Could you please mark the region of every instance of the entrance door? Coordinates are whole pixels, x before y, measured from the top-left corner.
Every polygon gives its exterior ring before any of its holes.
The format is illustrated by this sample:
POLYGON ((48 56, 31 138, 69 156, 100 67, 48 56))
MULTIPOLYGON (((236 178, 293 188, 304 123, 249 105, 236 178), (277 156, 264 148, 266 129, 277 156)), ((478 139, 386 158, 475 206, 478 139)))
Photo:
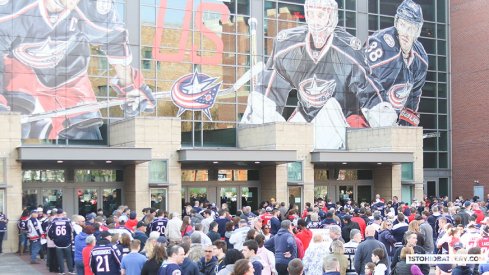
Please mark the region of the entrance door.
POLYGON ((363 185, 358 185, 357 188, 357 199, 358 203, 364 202, 368 202, 368 203, 372 202, 372 188, 371 186, 363 185))
POLYGON ((224 188, 220 188, 220 193, 219 191, 221 205, 221 207, 223 203, 226 203, 230 213, 236 213, 236 212, 238 208, 238 188, 236 187, 222 187, 224 188))
POLYGON ((339 188, 339 195, 337 199, 339 200, 342 205, 344 205, 345 204, 347 200, 354 200, 354 186, 352 185, 340 185, 339 188))

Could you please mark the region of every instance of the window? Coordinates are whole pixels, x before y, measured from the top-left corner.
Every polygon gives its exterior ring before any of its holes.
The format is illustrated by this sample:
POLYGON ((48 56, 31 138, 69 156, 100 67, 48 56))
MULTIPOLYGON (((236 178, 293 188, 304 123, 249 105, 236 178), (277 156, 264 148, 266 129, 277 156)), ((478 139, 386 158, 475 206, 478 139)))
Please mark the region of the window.
POLYGON ((6 159, 2 158, 0 160, 0 184, 5 184, 6 182, 6 177, 5 173, 6 165, 6 159))
POLYGON ((23 170, 22 173, 22 180, 24 183, 47 182, 65 182, 65 171, 63 170, 23 170))
POLYGON ((96 169, 92 169, 90 170, 75 170, 75 182, 118 182, 123 181, 123 171, 121 170, 112 170, 96 169))
POLYGON ((412 181, 414 180, 413 169, 413 163, 402 163, 401 165, 402 173, 402 177, 401 175, 402 181, 412 181))
POLYGON ((5 213, 5 189, 0 189, 0 213, 5 213))
POLYGON ((165 210, 167 210, 167 197, 168 190, 165 188, 154 188, 150 189, 150 199, 151 207, 158 209, 165 210))
POLYGON ((303 181, 302 172, 302 162, 292 162, 294 163, 289 163, 287 164, 288 178, 288 182, 301 182, 303 181))
POLYGON ((149 183, 167 183, 168 181, 167 160, 152 160, 149 165, 149 183))

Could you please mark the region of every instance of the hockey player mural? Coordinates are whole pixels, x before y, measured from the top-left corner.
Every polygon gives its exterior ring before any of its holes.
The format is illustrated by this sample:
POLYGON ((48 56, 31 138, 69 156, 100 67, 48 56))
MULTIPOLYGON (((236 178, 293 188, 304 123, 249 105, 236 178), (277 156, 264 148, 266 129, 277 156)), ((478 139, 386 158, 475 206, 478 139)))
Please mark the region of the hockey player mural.
POLYGON ((396 19, 396 27, 381 31, 389 35, 381 37, 383 44, 375 41, 375 35, 371 37, 367 49, 361 48, 361 42, 342 28, 337 27, 338 17, 336 0, 305 0, 305 16, 307 25, 282 31, 275 38, 273 52, 267 63, 267 69, 261 75, 255 89, 250 94, 242 123, 256 124, 277 121, 286 121, 281 113, 291 90, 297 90, 298 104, 288 122, 313 122, 315 131, 315 148, 320 149, 340 149, 345 147, 346 127, 376 127, 408 124, 418 125, 407 120, 420 121, 416 113, 427 67, 427 57, 420 43, 416 41, 422 24, 422 18, 420 6, 408 0, 399 7, 396 19), (389 63, 399 53, 401 63, 394 67, 389 63), (405 81, 401 82, 398 75, 404 77, 405 81), (370 66, 374 67, 373 75, 370 66))
POLYGON ((99 109, 56 116, 55 112, 97 102, 87 71, 90 58, 90 45, 96 45, 106 55, 109 63, 116 70, 112 85, 120 97, 127 99, 122 107, 126 116, 134 116, 140 113, 153 111, 155 104, 151 89, 146 85, 139 71, 131 67, 132 56, 127 44, 128 38, 127 30, 117 14, 112 0, 0 0, 0 50, 3 57, 0 61, 0 72, 3 76, 0 80, 0 109, 16 111, 26 115, 33 115, 52 112, 54 116, 22 124, 22 139, 81 139, 94 140, 101 139, 99 128, 103 124, 99 109))
POLYGON ((371 68, 374 77, 379 80, 385 92, 384 97, 390 103, 399 115, 398 123, 401 125, 411 126, 417 126, 419 122, 418 108, 428 68, 428 57, 422 44, 417 39, 420 34, 423 23, 423 19, 422 10, 420 6, 411 0, 406 0, 398 7, 395 18, 394 26, 389 28, 378 31, 369 37, 366 49, 366 53, 367 61, 371 68))

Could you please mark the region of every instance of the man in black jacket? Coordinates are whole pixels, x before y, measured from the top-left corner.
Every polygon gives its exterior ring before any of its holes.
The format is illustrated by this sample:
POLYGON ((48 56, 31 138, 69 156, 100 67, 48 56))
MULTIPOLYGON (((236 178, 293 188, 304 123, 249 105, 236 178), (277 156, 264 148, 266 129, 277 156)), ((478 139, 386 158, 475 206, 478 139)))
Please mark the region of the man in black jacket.
MULTIPOLYGON (((355 252, 354 260, 354 264, 355 270, 361 275, 365 274, 365 265, 373 260, 371 260, 372 255, 372 251, 377 248, 382 248, 384 251, 384 255, 387 255, 387 251, 383 243, 379 241, 374 238, 376 230, 374 226, 370 225, 365 228, 365 240, 359 244, 355 252)), ((387 258, 387 263, 388 261, 387 268, 389 265, 389 258, 387 258)))
MULTIPOLYGON (((405 236, 406 246, 412 247, 414 251, 414 254, 426 254, 426 252, 422 247, 417 245, 417 233, 412 231, 406 231, 405 236)), ((391 269, 394 269, 398 261, 399 262, 400 261, 400 257, 401 251, 403 247, 399 247, 396 251, 392 260, 391 269)), ((418 265, 424 275, 428 275, 430 272, 430 266, 427 264, 421 264, 419 265, 418 265)))
POLYGON ((342 237, 346 243, 350 241, 350 232, 352 229, 356 229, 360 230, 359 224, 351 220, 351 216, 349 215, 344 215, 342 221, 343 219, 343 226, 341 230, 341 233, 342 237))

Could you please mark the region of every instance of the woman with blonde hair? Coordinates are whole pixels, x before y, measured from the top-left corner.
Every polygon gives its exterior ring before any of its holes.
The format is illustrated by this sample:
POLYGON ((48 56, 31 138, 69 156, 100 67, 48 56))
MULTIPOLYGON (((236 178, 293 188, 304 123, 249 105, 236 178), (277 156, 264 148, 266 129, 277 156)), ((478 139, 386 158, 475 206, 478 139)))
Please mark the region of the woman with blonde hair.
POLYGON ((413 220, 409 223, 408 227, 408 231, 416 232, 417 236, 417 245, 423 247, 425 241, 424 236, 421 232, 420 228, 420 224, 418 220, 413 220))
POLYGON ((331 243, 330 249, 331 253, 331 254, 337 258, 339 263, 340 263, 340 274, 342 275, 346 275, 346 270, 348 266, 348 262, 349 264, 347 257, 343 254, 345 254, 344 244, 340 240, 336 240, 331 243))
POLYGON ((321 228, 321 222, 319 220, 319 214, 316 212, 312 212, 310 216, 311 220, 307 226, 307 228, 312 229, 317 229, 321 228))
POLYGON ((312 241, 307 249, 303 258, 304 274, 311 275, 323 275, 323 270, 322 263, 325 257, 329 255, 329 250, 328 252, 327 246, 321 234, 314 234, 312 240, 312 241))

